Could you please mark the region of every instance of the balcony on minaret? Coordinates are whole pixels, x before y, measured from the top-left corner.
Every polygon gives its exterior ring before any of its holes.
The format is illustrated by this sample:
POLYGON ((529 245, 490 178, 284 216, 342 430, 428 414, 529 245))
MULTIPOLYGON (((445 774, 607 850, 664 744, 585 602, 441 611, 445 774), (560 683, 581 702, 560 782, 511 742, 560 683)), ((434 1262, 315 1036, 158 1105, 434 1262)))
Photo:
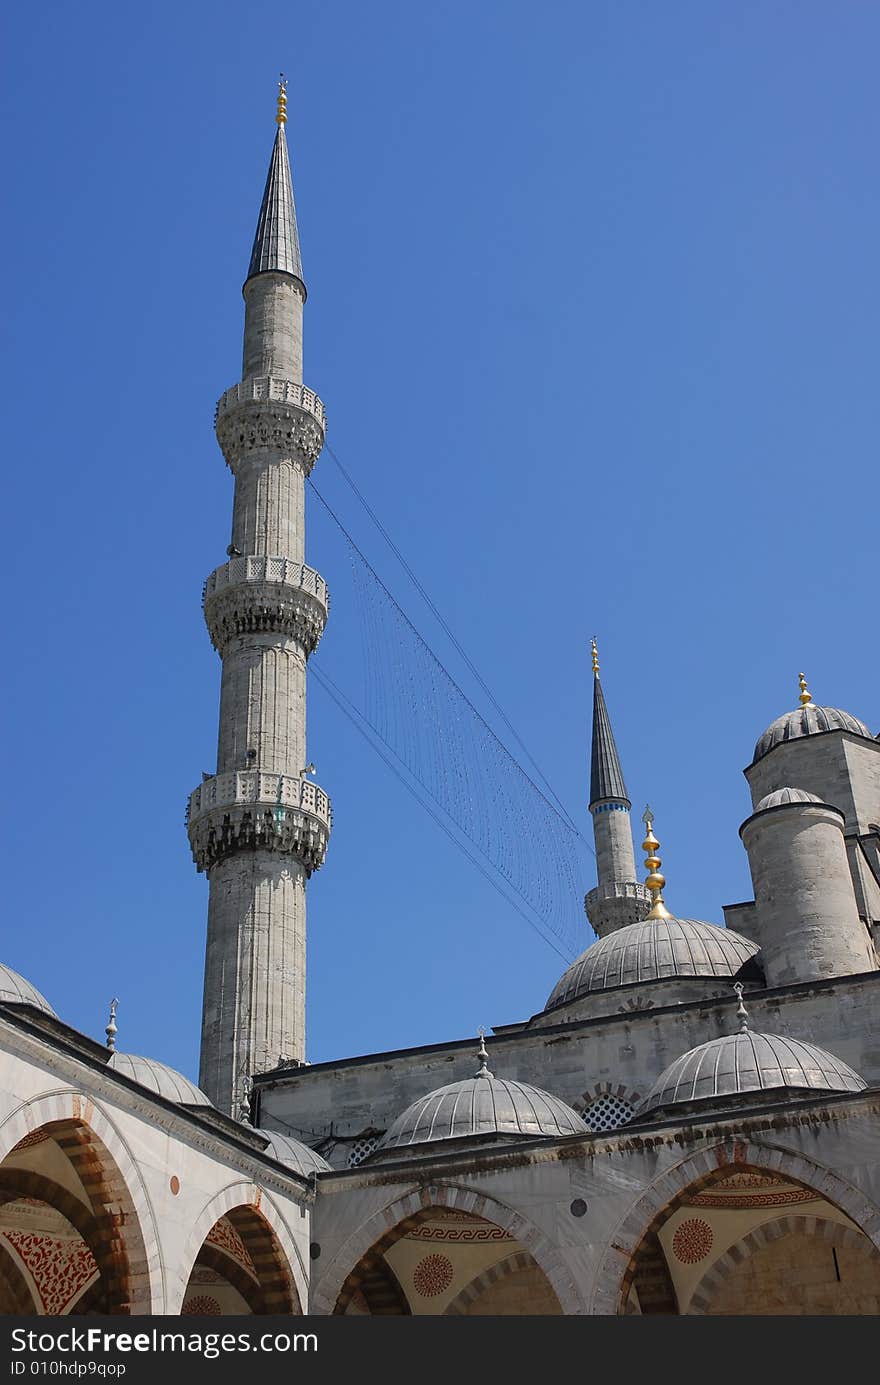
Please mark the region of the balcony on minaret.
POLYGON ((309 874, 323 864, 332 823, 330 802, 327 793, 303 775, 296 776, 263 772, 257 769, 246 769, 209 777, 189 796, 186 820, 194 861, 199 871, 208 870, 219 861, 237 851, 256 849, 293 855, 301 861, 309 874))

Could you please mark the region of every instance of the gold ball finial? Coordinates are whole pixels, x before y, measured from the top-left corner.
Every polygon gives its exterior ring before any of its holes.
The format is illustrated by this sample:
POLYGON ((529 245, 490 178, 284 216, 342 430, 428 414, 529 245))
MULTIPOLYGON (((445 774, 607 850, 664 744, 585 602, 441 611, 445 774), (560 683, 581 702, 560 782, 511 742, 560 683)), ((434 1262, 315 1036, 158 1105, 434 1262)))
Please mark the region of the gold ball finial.
POLYGON ((645 885, 652 897, 652 907, 647 919, 667 918, 671 916, 664 903, 662 892, 666 884, 666 879, 660 871, 661 859, 658 854, 659 842, 653 832, 654 812, 648 804, 641 818, 646 827, 646 835, 641 847, 646 853, 645 865, 649 872, 645 880, 645 885))
POLYGON ((595 637, 591 641, 591 649, 592 671, 597 678, 599 674, 599 662, 597 644, 595 637))
POLYGON ((279 126, 283 126, 287 120, 286 105, 287 107, 287 98, 286 94, 287 80, 285 74, 281 73, 279 78, 276 117, 276 122, 279 126))
POLYGON ((802 672, 798 674, 800 694, 799 692, 799 701, 801 706, 805 706, 813 700, 808 690, 804 673, 802 672))

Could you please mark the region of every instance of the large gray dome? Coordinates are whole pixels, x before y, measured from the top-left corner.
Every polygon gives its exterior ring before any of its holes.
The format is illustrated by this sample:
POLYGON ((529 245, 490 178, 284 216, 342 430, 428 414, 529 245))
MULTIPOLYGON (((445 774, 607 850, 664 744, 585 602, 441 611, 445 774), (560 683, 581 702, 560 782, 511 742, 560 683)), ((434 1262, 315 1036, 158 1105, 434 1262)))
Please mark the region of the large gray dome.
POLYGON ((6 965, 0 963, 0 1004, 28 1004, 56 1018, 56 1012, 42 994, 26 979, 6 965))
POLYGON ((212 1104, 204 1093, 182 1074, 157 1060, 129 1054, 114 1052, 108 1061, 108 1067, 133 1080, 152 1092, 170 1101, 185 1105, 211 1106, 212 1104))
POLYGON ((588 994, 636 983, 679 977, 719 977, 727 979, 751 972, 757 980, 760 974, 752 960, 758 951, 756 945, 735 932, 708 923, 669 916, 665 918, 647 919, 617 930, 589 947, 567 969, 549 997, 545 1011, 588 994))
POLYGON ((756 743, 753 759, 753 764, 782 742, 831 731, 842 730, 861 736, 871 738, 871 734, 866 724, 843 710, 831 707, 824 707, 810 702, 805 705, 784 714, 773 721, 756 743))
POLYGON ((786 1089, 837 1092, 856 1092, 865 1089, 866 1082, 841 1060, 821 1049, 802 1041, 744 1030, 709 1042, 689 1051, 666 1068, 637 1109, 637 1117, 652 1111, 693 1102, 708 1102, 751 1092, 786 1089))
POLYGON ((283 1133, 262 1129, 257 1132, 269 1141, 268 1148, 263 1152, 304 1177, 308 1177, 313 1173, 331 1170, 330 1164, 320 1155, 303 1143, 283 1133))
POLYGON ((490 1135, 537 1137, 544 1136, 557 1137, 587 1133, 584 1121, 565 1102, 542 1090, 522 1083, 497 1078, 487 1072, 444 1086, 413 1103, 393 1123, 378 1145, 376 1152, 438 1141, 490 1135))

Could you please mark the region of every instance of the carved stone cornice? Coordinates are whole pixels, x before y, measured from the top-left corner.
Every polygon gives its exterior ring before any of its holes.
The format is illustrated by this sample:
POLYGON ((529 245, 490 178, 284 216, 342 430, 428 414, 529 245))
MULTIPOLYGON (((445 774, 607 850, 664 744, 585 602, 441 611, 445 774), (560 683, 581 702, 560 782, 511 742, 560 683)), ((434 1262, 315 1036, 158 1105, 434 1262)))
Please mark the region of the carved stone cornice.
POLYGON ((320 787, 305 778, 247 770, 209 777, 188 797, 187 828, 194 861, 199 871, 206 871, 223 859, 239 851, 260 850, 294 856, 310 874, 323 863, 331 829, 331 810, 328 796, 320 787))
POLYGON ((329 604, 329 595, 323 578, 315 570, 282 557, 250 555, 236 558, 211 573, 205 584, 203 602, 205 619, 213 645, 221 655, 230 641, 240 636, 260 632, 273 632, 298 640, 308 657, 316 648, 325 627, 329 604))
POLYGON ((308 476, 323 446, 326 428, 326 417, 323 404, 314 392, 289 380, 263 377, 248 379, 227 390, 218 401, 215 416, 216 436, 227 462, 233 472, 240 463, 252 457, 269 454, 275 459, 290 459, 308 476))

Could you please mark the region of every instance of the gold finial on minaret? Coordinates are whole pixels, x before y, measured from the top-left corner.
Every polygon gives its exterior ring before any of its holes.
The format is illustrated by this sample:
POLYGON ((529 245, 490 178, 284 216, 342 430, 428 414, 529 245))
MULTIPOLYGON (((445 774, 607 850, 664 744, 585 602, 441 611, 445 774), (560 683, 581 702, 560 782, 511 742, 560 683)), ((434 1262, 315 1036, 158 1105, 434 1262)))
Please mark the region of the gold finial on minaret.
POLYGON ((598 678, 599 674, 599 662, 597 644, 595 637, 591 641, 591 648, 592 670, 594 676, 598 678))
POLYGON ((805 706, 813 700, 808 690, 804 673, 802 672, 798 674, 799 682, 799 689, 800 687, 799 700, 801 706, 805 706))
POLYGON ((287 115, 286 111, 287 101, 286 91, 287 81, 285 74, 281 73, 279 78, 277 103, 276 122, 279 126, 283 126, 287 120, 287 115))
POLYGON ((641 819, 646 824, 646 835, 641 847, 647 853, 645 865, 650 872, 645 880, 645 885, 651 895, 653 905, 647 919, 667 918, 671 917, 663 901, 662 891, 666 883, 665 877, 660 873, 661 858, 657 854, 659 843, 653 832, 653 810, 647 805, 641 819))

